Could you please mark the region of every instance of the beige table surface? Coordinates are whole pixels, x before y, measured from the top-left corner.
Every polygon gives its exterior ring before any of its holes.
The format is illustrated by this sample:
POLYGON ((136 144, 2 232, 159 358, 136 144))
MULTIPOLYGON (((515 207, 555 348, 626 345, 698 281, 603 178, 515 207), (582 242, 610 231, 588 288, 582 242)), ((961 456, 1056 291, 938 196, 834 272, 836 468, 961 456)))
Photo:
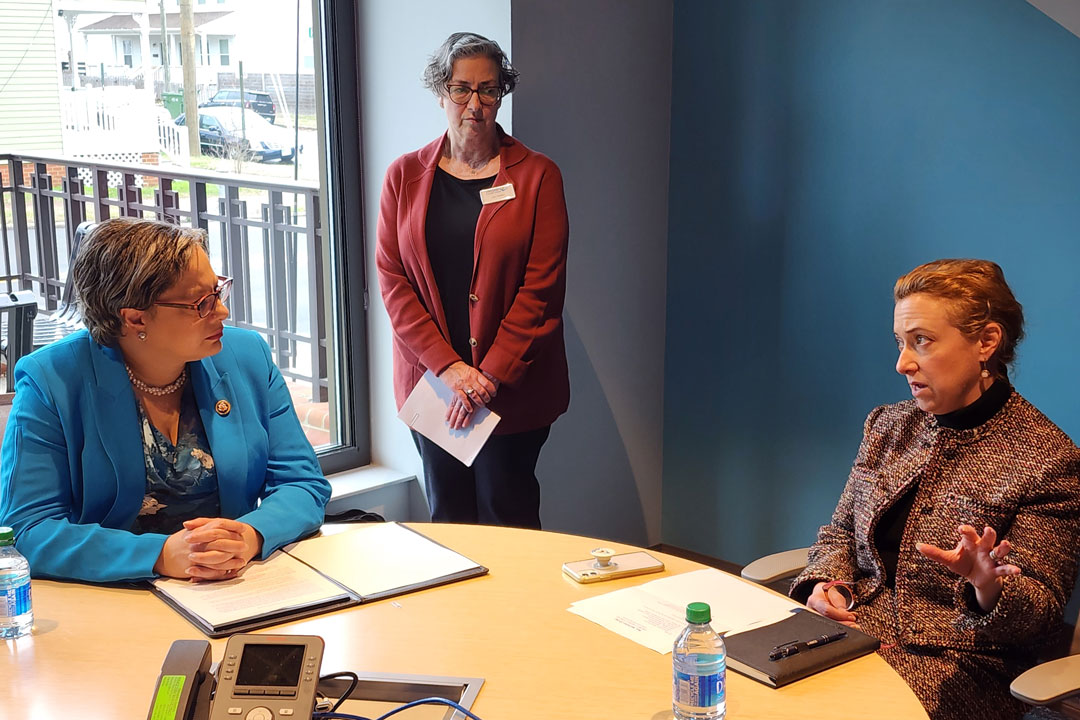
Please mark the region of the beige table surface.
MULTIPOLYGON (((322 671, 348 670, 486 678, 473 710, 485 720, 575 718, 660 720, 671 717, 671 656, 656 653, 566 611, 572 601, 704 566, 657 552, 668 568, 663 573, 586 585, 577 584, 561 574, 562 562, 588 557, 588 550, 602 544, 623 552, 632 546, 558 533, 471 526, 413 524, 415 528, 491 569, 487 576, 339 611, 262 631, 320 635, 327 641, 322 671)), ((149 591, 34 580, 35 631, 31 636, 6 643, 0 658, 0 718, 145 719, 158 670, 173 640, 204 636, 149 591)), ((730 720, 821 717, 837 720, 863 718, 916 720, 927 717, 917 699, 895 672, 875 653, 775 691, 729 670, 728 713, 730 720)), ((225 639, 212 641, 214 661, 221 659, 225 639)), ((411 718, 409 710, 395 717, 411 718)))

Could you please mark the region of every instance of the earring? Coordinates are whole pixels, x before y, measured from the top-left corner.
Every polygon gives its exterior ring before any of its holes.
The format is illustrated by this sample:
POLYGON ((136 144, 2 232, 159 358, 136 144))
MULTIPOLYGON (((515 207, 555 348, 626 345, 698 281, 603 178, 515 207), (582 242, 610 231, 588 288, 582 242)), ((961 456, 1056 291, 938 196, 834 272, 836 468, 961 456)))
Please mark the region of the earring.
POLYGON ((141 331, 137 333, 137 336, 140 341, 145 341, 147 337, 147 336, 146 332, 142 331, 141 331))
POLYGON ((986 379, 990 377, 990 373, 986 367, 985 361, 981 361, 982 370, 980 374, 983 379, 986 379))

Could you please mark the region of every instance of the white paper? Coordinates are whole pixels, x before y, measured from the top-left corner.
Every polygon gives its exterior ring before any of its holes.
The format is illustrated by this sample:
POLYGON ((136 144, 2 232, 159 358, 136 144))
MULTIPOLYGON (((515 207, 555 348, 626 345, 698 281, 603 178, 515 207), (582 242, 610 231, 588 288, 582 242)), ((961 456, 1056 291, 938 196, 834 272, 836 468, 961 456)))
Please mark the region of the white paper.
POLYGON ((396 523, 364 523, 343 532, 308 539, 288 550, 290 554, 314 566, 364 598, 385 592, 426 582, 476 568, 477 564, 462 555, 440 545, 422 535, 396 523))
POLYGON ((470 466, 501 418, 486 408, 480 408, 474 411, 472 421, 466 428, 452 431, 446 419, 446 412, 454 396, 453 392, 429 370, 424 375, 414 388, 398 413, 398 417, 412 429, 420 433, 455 457, 465 465, 470 466))
POLYGON ((711 626, 718 632, 732 634, 781 620, 803 606, 789 599, 774 594, 760 587, 715 569, 703 569, 659 579, 634 587, 626 588, 572 603, 568 611, 596 623, 657 652, 666 653, 671 651, 676 638, 686 624, 685 609, 690 602, 704 602, 710 605, 712 616, 711 626))
POLYGON ((265 560, 251 563, 233 580, 194 583, 185 580, 170 578, 160 578, 152 582, 156 588, 170 596, 181 605, 213 626, 217 626, 286 609, 314 604, 321 601, 349 597, 343 589, 303 563, 279 550, 265 560))

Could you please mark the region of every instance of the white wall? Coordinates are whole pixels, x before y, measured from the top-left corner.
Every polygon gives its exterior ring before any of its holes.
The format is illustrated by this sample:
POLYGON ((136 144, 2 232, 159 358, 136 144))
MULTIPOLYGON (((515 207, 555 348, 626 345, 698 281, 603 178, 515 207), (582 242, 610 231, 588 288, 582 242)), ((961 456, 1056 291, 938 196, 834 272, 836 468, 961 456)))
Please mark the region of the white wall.
POLYGON ((520 0, 513 3, 513 61, 523 75, 515 95, 515 134, 521 141, 555 159, 563 172, 570 219, 570 245, 565 323, 571 376, 571 408, 555 425, 538 467, 542 486, 542 518, 546 528, 651 545, 660 541, 667 241, 667 216, 672 38, 672 2, 668 0, 520 0))
MULTIPOLYGON (((391 334, 388 318, 380 297, 374 265, 375 232, 382 181, 387 167, 396 157, 425 145, 446 130, 445 117, 434 96, 420 85, 420 76, 429 56, 448 35, 459 30, 475 32, 495 40, 510 53, 510 7, 506 0, 472 0, 466 3, 448 3, 441 0, 404 0, 396 3, 383 0, 360 0, 359 4, 364 191, 367 276, 371 308, 369 314, 372 462, 422 477, 420 461, 406 426, 397 419, 392 387, 391 334)), ((505 130, 511 131, 512 102, 507 99, 498 117, 505 130)))

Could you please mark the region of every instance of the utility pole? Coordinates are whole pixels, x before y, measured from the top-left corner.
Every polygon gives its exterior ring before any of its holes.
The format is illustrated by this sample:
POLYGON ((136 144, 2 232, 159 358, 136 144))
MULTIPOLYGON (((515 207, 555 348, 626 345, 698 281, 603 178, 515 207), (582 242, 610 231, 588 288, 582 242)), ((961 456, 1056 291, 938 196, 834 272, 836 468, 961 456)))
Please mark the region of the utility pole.
POLYGON ((166 16, 164 4, 164 0, 159 0, 159 13, 161 33, 161 60, 163 68, 163 92, 171 92, 170 85, 170 55, 168 37, 166 16))
POLYGON ((196 92, 197 88, 196 69, 199 59, 195 51, 194 22, 192 0, 180 0, 181 59, 183 74, 183 90, 185 122, 187 128, 191 157, 201 156, 201 147, 199 133, 199 122, 196 92))

